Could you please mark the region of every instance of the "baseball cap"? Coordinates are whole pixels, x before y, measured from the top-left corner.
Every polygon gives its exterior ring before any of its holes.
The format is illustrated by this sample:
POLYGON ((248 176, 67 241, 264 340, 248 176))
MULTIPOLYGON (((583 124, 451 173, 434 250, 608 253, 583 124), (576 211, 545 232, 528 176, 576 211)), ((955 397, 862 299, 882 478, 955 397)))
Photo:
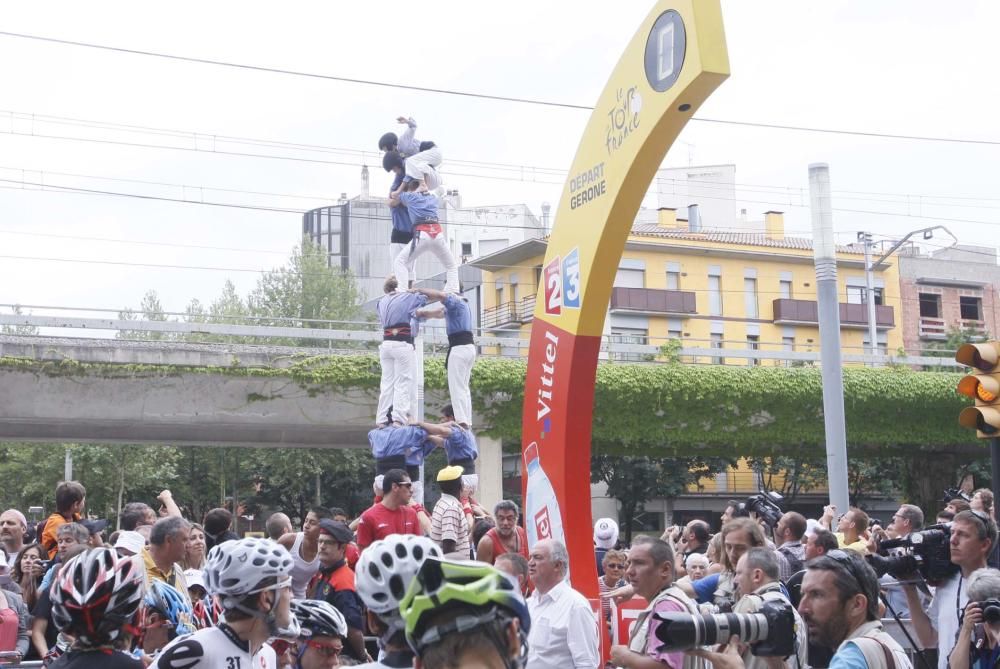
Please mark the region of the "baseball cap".
POLYGON ((84 526, 92 536, 100 533, 104 531, 108 524, 108 520, 98 519, 85 519, 80 521, 80 524, 84 526))
POLYGON ((454 465, 445 467, 438 472, 436 479, 438 482, 447 481, 452 481, 460 479, 464 471, 463 466, 454 465))
POLYGON ((121 531, 113 548, 121 548, 129 551, 134 554, 140 553, 146 545, 146 541, 142 534, 135 531, 121 531))
POLYGON ((334 538, 338 542, 344 544, 349 543, 354 541, 354 535, 346 524, 340 521, 336 521, 329 519, 323 519, 319 521, 320 532, 328 534, 334 538))
POLYGON ((207 588, 205 584, 203 572, 202 570, 193 568, 184 571, 185 580, 189 589, 195 586, 199 586, 207 592, 207 588))
POLYGON ((601 518, 595 523, 594 530, 594 542, 599 548, 612 549, 618 540, 619 530, 617 523, 613 520, 609 518, 601 518))

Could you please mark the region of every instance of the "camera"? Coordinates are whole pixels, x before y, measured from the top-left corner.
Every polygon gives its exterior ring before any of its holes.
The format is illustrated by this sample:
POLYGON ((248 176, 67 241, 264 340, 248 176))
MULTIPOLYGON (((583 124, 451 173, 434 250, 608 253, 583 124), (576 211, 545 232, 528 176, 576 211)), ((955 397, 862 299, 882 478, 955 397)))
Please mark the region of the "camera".
POLYGON ((703 646, 727 643, 734 634, 744 643, 750 644, 752 654, 758 656, 787 657, 795 653, 795 621, 793 609, 789 603, 781 601, 765 601, 758 613, 743 614, 725 613, 700 615, 681 613, 658 613, 653 615, 660 623, 656 628, 656 636, 663 645, 658 648, 658 652, 684 650, 703 646))
POLYGON ((991 598, 978 603, 982 611, 984 623, 995 624, 1000 623, 1000 599, 995 598, 991 598))
POLYGON ((921 531, 911 533, 907 537, 882 541, 879 545, 877 554, 867 555, 868 562, 879 576, 888 573, 897 579, 918 572, 928 581, 943 581, 957 573, 959 567, 951 562, 950 551, 951 524, 947 523, 928 527, 921 531))
POLYGON ((954 499, 960 499, 971 503, 971 496, 964 492, 958 488, 950 488, 943 491, 942 503, 946 505, 954 499))
POLYGON ((784 501, 783 496, 776 492, 766 492, 761 490, 758 494, 750 497, 745 502, 738 504, 733 513, 733 517, 749 517, 751 512, 756 514, 760 518, 773 530, 784 513, 780 505, 784 501))

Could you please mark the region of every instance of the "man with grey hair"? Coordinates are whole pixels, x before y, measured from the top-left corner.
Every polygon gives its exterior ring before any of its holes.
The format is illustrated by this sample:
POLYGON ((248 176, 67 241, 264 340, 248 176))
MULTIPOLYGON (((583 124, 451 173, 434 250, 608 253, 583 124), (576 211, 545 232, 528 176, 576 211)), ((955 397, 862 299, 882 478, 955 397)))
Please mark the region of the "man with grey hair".
POLYGON ((265 524, 265 528, 268 538, 274 541, 278 541, 283 535, 294 532, 290 518, 285 514, 277 511, 269 516, 265 524))
POLYGON ((168 516, 157 521, 151 529, 148 546, 143 549, 142 554, 146 570, 147 587, 154 580, 160 580, 178 590, 184 597, 188 597, 188 588, 180 562, 184 557, 192 523, 179 516, 168 516))
POLYGON ((528 556, 527 537, 525 530, 518 525, 519 509, 515 503, 509 500, 501 500, 494 508, 495 527, 491 528, 479 541, 476 548, 476 556, 479 561, 493 564, 500 555, 511 553, 519 554, 527 560, 528 556))
MULTIPOLYGON (((891 539, 907 538, 911 533, 921 531, 924 524, 924 514, 920 508, 911 504, 902 504, 893 516, 891 521, 886 528, 886 534, 891 539)), ((895 612, 900 618, 911 618, 909 604, 903 588, 893 576, 886 574, 880 577, 880 586, 885 594, 890 613, 895 612)), ((924 611, 931 605, 931 592, 921 583, 916 590, 924 611)), ((906 551, 900 548, 900 552, 906 551)))
POLYGON ((662 540, 641 536, 633 541, 629 554, 629 564, 626 575, 635 593, 647 600, 648 607, 639 614, 632 631, 628 646, 616 645, 610 649, 610 660, 617 666, 632 669, 660 668, 664 665, 677 669, 702 669, 705 665, 704 661, 694 656, 686 656, 680 652, 662 652, 657 649, 662 645, 655 633, 659 623, 655 618, 655 614, 676 613, 698 614, 697 604, 680 589, 672 585, 675 573, 674 552, 670 544, 662 540))
POLYGON ((27 521, 23 513, 16 509, 11 508, 0 514, 0 543, 7 555, 8 567, 13 568, 16 557, 24 546, 24 537, 27 531, 27 521))
MULTIPOLYGON (((778 602, 793 606, 781 588, 779 563, 775 551, 764 547, 755 547, 750 549, 738 560, 735 571, 735 582, 739 597, 733 609, 734 613, 756 613, 768 602, 778 602)), ((808 639, 806 628, 797 611, 793 609, 796 639, 794 661, 789 657, 784 660, 784 667, 807 667, 807 653, 808 639)), ((767 660, 752 654, 750 648, 741 644, 740 650, 746 667, 750 669, 765 669, 770 666, 767 660)))
POLYGON ((579 668, 596 669, 600 664, 597 640, 597 619, 587 599, 581 594, 571 588, 567 580, 569 556, 565 545, 554 539, 542 539, 531 548, 528 560, 529 572, 536 589, 527 602, 532 624, 528 639, 528 655, 526 665, 532 669, 564 669, 579 668))

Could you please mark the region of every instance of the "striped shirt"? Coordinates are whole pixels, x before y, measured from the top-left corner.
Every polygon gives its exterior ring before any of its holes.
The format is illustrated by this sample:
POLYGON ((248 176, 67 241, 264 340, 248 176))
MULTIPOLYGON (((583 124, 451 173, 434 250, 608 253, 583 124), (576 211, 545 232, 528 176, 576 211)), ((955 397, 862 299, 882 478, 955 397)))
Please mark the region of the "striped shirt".
POLYGON ((447 554, 446 557, 458 559, 468 559, 470 552, 470 533, 462 503, 452 495, 443 493, 436 504, 431 517, 431 539, 440 544, 447 539, 455 542, 455 548, 453 552, 447 554))

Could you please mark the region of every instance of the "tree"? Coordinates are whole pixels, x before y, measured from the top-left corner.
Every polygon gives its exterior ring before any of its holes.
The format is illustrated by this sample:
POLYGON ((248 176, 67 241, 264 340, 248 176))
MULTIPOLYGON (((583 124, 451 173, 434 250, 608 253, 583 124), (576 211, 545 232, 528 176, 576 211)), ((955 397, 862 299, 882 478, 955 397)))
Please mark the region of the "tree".
MULTIPOLYGON (((352 273, 328 267, 325 251, 304 238, 301 246, 294 249, 287 265, 268 272, 260 278, 257 285, 248 297, 247 302, 250 314, 258 319, 258 323, 280 326, 294 325, 287 320, 298 321, 303 327, 326 328, 333 327, 323 321, 356 321, 360 314, 360 294, 352 273)), ((288 344, 313 345, 309 339, 288 341, 288 344)), ((337 329, 351 329, 350 323, 336 325, 337 329)))
POLYGON ((958 325, 952 325, 947 328, 945 341, 930 342, 925 345, 925 355, 932 357, 952 357, 957 349, 967 343, 981 342, 989 339, 989 334, 985 329, 970 327, 962 327, 958 325))
POLYGON ((690 485, 697 484, 700 479, 713 476, 733 465, 732 460, 720 457, 654 458, 639 456, 621 456, 595 455, 591 461, 591 482, 603 481, 607 486, 608 495, 618 500, 620 506, 619 515, 622 520, 625 543, 631 540, 636 518, 643 512, 647 501, 659 497, 672 498, 686 491, 690 485))
POLYGON ((813 457, 797 455, 795 456, 771 456, 747 458, 747 462, 758 476, 764 489, 777 492, 783 496, 787 505, 793 504, 800 493, 819 488, 828 482, 825 458, 819 456, 813 457))
MULTIPOLYGON (((155 290, 148 290, 143 297, 138 312, 128 309, 119 312, 119 320, 132 321, 140 320, 166 322, 168 321, 155 290)), ((139 330, 120 330, 115 334, 116 339, 161 341, 175 338, 171 333, 139 330)))

